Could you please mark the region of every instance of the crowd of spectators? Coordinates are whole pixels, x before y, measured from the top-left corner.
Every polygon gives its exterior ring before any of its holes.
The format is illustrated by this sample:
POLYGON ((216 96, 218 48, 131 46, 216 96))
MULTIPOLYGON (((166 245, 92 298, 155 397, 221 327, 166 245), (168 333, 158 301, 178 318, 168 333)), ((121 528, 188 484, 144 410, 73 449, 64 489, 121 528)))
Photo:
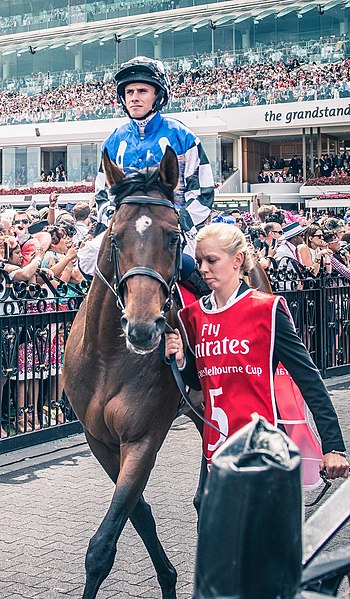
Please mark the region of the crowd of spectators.
POLYGON ((43 182, 56 182, 54 181, 60 182, 67 181, 67 174, 64 166, 61 160, 54 168, 50 169, 48 173, 47 172, 46 174, 44 170, 41 170, 40 177, 40 181, 43 182))
MULTIPOLYGON (((25 282, 28 289, 34 289, 32 299, 24 299, 18 288, 14 290, 14 296, 8 296, 0 302, 2 314, 9 314, 5 307, 11 305, 11 313, 37 314, 40 310, 39 290, 44 291, 45 305, 45 313, 70 310, 69 300, 80 293, 78 287, 84 279, 78 265, 77 256, 79 247, 93 238, 96 225, 96 214, 86 202, 77 202, 70 212, 58 207, 58 195, 53 191, 50 195, 49 205, 39 211, 33 206, 20 210, 6 209, 0 213, 0 275, 2 282, 4 276, 8 277, 10 284, 16 285, 25 282), (62 294, 62 284, 66 284, 65 294, 62 294)), ((6 383, 10 394, 8 398, 7 414, 12 401, 15 409, 14 427, 17 433, 33 430, 44 425, 44 415, 50 413, 49 420, 56 424, 65 421, 66 413, 61 407, 62 391, 61 373, 63 358, 64 338, 66 334, 63 322, 41 328, 39 338, 35 333, 35 328, 28 322, 27 329, 22 331, 20 340, 16 348, 17 356, 12 356, 12 378, 9 374, 4 378, 4 353, 2 362, 3 372, 0 400, 0 415, 3 389, 6 383), (48 379, 50 388, 50 403, 45 395, 45 383, 48 379), (51 404, 56 407, 51 411, 51 404)), ((0 438, 10 435, 10 430, 1 426, 0 438)))
POLYGON ((151 0, 136 0, 120 2, 116 0, 109 2, 102 1, 74 3, 67 2, 66 7, 55 7, 52 5, 49 9, 44 9, 37 13, 31 12, 20 12, 21 7, 19 4, 18 14, 7 16, 2 16, 0 22, 0 35, 8 35, 19 32, 36 30, 44 26, 48 27, 57 26, 66 26, 71 24, 113 18, 120 18, 126 16, 147 12, 155 12, 179 7, 179 1, 161 0, 154 2, 151 0))
MULTIPOLYGON (((290 183, 292 182, 303 183, 303 163, 301 158, 296 155, 294 155, 291 159, 277 158, 273 156, 265 156, 262 161, 262 170, 260 170, 257 179, 257 183, 290 183)), ((309 173, 309 162, 307 159, 307 173, 309 173)))
POLYGON ((268 274, 273 270, 281 268, 285 270, 294 270, 298 276, 303 272, 310 277, 317 277, 321 272, 342 277, 350 281, 350 208, 343 212, 342 216, 336 216, 330 211, 315 214, 311 217, 303 209, 296 213, 280 209, 273 205, 259 207, 257 215, 247 213, 235 214, 236 225, 243 229, 250 239, 256 258, 268 274))
MULTIPOLYGON (((171 71, 172 89, 171 97, 167 110, 171 112, 201 110, 301 101, 331 99, 342 97, 350 97, 350 58, 334 63, 322 64, 310 63, 300 64, 297 59, 272 63, 266 62, 254 64, 235 65, 231 56, 231 63, 210 67, 200 66, 186 70, 171 71)), ((46 121, 59 121, 109 118, 122 115, 122 109, 116 104, 115 86, 112 80, 113 72, 110 66, 93 81, 93 75, 88 73, 84 74, 84 82, 74 83, 74 75, 65 74, 66 80, 65 84, 56 86, 50 83, 50 77, 41 79, 47 87, 40 92, 30 95, 25 93, 25 88, 3 91, 0 95, 0 124, 7 124, 46 121)))
POLYGON ((328 154, 322 154, 319 161, 319 177, 339 177, 343 176, 346 177, 350 176, 350 154, 347 150, 346 152, 335 154, 332 153, 328 154))
MULTIPOLYGON (((262 169, 258 172, 257 183, 288 183, 292 182, 303 183, 303 163, 300 157, 294 155, 292 159, 277 159, 273 156, 265 156, 262 161, 262 169)), ((319 159, 314 159, 313 171, 311 171, 311 163, 308 156, 306 163, 307 171, 307 179, 313 176, 320 180, 326 178, 325 184, 330 183, 334 180, 340 185, 343 180, 347 185, 350 174, 350 154, 347 150, 341 153, 337 153, 322 154, 319 159)))

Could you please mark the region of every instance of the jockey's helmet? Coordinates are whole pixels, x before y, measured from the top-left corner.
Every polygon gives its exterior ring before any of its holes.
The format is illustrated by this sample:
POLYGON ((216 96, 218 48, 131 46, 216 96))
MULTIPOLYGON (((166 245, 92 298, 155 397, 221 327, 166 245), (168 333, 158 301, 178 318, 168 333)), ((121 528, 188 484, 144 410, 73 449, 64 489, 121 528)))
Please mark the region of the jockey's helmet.
POLYGON ((152 110, 156 112, 160 110, 168 103, 170 91, 170 80, 161 61, 142 56, 138 56, 122 64, 120 69, 115 76, 114 79, 117 85, 117 100, 121 103, 123 110, 127 113, 125 102, 125 86, 131 83, 141 82, 153 85, 158 93, 152 110))
POLYGON ((212 217, 211 222, 214 223, 221 223, 232 224, 236 224, 236 219, 232 216, 229 214, 221 213, 219 213, 212 217))

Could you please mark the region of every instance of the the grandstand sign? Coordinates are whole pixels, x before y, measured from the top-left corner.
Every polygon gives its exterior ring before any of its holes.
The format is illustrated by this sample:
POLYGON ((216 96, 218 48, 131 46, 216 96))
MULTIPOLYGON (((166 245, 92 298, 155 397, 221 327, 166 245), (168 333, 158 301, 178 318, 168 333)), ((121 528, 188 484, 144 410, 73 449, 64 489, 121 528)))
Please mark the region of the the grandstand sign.
POLYGON ((214 111, 219 113, 221 119, 227 123, 227 129, 231 131, 258 131, 275 129, 313 127, 332 125, 339 126, 348 126, 350 118, 350 98, 340 98, 332 100, 306 101, 282 104, 282 103, 230 109, 226 109, 219 111, 214 111))
POLYGON ((302 124, 304 121, 337 118, 345 116, 349 117, 350 113, 350 102, 345 108, 342 106, 320 106, 320 103, 313 108, 309 108, 308 103, 304 103, 307 105, 301 104, 297 104, 297 109, 285 111, 281 111, 277 109, 270 109, 265 111, 264 118, 265 123, 277 122, 289 125, 292 124, 302 124))

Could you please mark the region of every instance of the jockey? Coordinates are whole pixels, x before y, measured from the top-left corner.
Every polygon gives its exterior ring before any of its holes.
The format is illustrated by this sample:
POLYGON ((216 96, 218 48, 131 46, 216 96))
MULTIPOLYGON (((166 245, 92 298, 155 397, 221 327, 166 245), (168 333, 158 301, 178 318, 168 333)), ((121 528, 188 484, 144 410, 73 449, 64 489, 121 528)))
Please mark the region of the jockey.
MULTIPOLYGON (((197 136, 187 127, 178 120, 171 117, 161 115, 159 111, 167 105, 170 92, 170 81, 161 61, 140 56, 122 64, 115 77, 117 88, 117 98, 129 120, 109 135, 102 145, 102 153, 106 147, 110 157, 127 175, 135 169, 139 170, 159 164, 168 144, 177 153, 180 175, 178 187, 175 191, 175 206, 179 212, 179 222, 186 239, 185 253, 193 255, 195 236, 198 230, 210 215, 214 198, 214 183, 210 163, 197 136)), ((99 221, 106 223, 110 204, 105 186, 105 178, 101 162, 100 171, 96 179, 96 198, 99 208, 99 221)), ((87 269, 83 265, 80 259, 82 270, 87 269)))
MULTIPOLYGON (((211 167, 200 141, 190 129, 174 118, 161 116, 160 110, 166 106, 170 93, 170 81, 161 61, 140 56, 128 61, 122 65, 115 77, 117 88, 117 99, 130 120, 125 124, 115 130, 102 144, 102 152, 106 147, 110 158, 128 175, 135 167, 139 170, 159 164, 168 144, 176 153, 179 161, 180 179, 175 195, 175 205, 179 212, 181 229, 186 233, 187 241, 192 240, 198 229, 210 215, 214 197, 214 183, 211 167)), ((96 194, 105 186, 104 174, 100 172, 96 181, 96 194)))

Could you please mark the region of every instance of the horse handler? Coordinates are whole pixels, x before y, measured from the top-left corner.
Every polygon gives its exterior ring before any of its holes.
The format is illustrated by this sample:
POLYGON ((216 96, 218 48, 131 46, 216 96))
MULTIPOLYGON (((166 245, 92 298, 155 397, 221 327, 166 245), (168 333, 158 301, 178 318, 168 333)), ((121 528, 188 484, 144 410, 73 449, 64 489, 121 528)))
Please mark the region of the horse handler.
POLYGON ((295 440, 303 456, 303 446, 308 447, 312 444, 312 430, 307 420, 306 410, 298 408, 304 417, 295 421, 293 403, 305 402, 311 411, 322 443, 320 458, 316 463, 317 469, 325 472, 328 478, 349 477, 349 464, 346 458, 345 447, 337 416, 321 377, 306 348, 296 333, 284 298, 251 289, 240 279, 240 272, 249 271, 252 266, 250 252, 243 234, 238 228, 224 223, 207 225, 198 233, 196 243, 196 257, 200 272, 212 293, 181 310, 179 315, 188 343, 185 355, 179 330, 166 335, 166 357, 174 353, 185 383, 194 389, 202 390, 205 401, 205 417, 216 429, 204 424, 203 449, 204 456, 209 466, 213 452, 232 434, 250 421, 252 413, 257 413, 273 424, 281 426, 295 440), (277 370, 290 375, 296 384, 296 392, 286 401, 283 395, 276 397, 274 382, 277 370))

